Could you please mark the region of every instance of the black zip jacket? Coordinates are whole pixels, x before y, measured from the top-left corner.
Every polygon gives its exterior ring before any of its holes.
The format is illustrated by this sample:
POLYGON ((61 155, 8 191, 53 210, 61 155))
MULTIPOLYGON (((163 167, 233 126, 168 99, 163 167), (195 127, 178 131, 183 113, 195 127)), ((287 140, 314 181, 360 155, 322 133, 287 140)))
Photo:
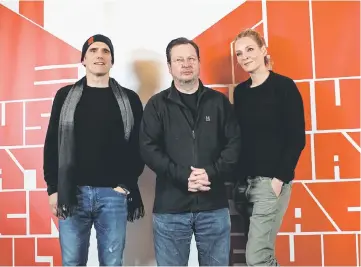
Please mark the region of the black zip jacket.
POLYGON ((240 129, 235 117, 233 109, 228 99, 222 94, 205 86, 200 82, 198 93, 197 116, 195 122, 189 109, 182 102, 173 82, 171 87, 153 96, 148 102, 144 110, 140 131, 140 150, 142 158, 148 167, 156 173, 156 190, 153 211, 155 213, 173 213, 205 211, 228 207, 228 202, 226 193, 225 182, 232 174, 237 164, 240 148, 240 129), (211 183, 209 192, 188 192, 188 179, 191 173, 191 166, 205 169, 211 183))

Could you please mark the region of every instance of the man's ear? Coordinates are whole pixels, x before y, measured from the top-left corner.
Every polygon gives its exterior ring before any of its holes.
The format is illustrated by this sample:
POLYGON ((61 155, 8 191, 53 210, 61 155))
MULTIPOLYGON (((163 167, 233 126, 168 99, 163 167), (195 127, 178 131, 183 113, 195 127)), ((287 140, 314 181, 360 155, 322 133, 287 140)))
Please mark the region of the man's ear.
POLYGON ((171 63, 167 63, 169 73, 172 74, 171 71, 171 63))

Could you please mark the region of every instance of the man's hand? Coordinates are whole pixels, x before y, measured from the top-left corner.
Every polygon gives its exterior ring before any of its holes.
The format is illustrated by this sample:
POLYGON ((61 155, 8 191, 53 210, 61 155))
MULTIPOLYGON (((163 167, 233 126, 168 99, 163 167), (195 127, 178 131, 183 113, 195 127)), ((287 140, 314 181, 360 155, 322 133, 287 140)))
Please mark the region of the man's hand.
POLYGON ((202 169, 191 167, 192 172, 189 178, 188 179, 188 191, 192 192, 203 191, 209 191, 210 189, 209 184, 210 186, 210 184, 207 173, 206 173, 205 169, 202 169))
POLYGON ((273 190, 278 198, 281 193, 283 184, 283 183, 284 182, 276 178, 273 178, 271 181, 271 185, 273 190))
POLYGON ((112 190, 114 190, 125 195, 129 194, 122 188, 123 187, 118 186, 117 187, 112 190))
POLYGON ((49 196, 49 206, 51 211, 54 216, 57 216, 57 205, 58 193, 54 193, 49 196))

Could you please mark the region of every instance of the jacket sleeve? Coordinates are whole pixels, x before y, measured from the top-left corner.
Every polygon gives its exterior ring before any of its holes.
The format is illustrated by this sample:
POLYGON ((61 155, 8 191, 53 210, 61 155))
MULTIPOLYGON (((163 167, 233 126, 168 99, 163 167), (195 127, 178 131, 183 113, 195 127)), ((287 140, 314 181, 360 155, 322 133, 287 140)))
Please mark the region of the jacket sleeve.
POLYGON ((284 132, 285 143, 278 169, 276 178, 288 183, 294 176, 294 171, 302 151, 305 146, 305 123, 303 101, 300 93, 294 81, 290 80, 283 85, 286 91, 284 100, 282 102, 283 113, 284 121, 283 126, 284 124, 285 134, 284 132))
POLYGON ((44 179, 47 184, 47 189, 48 195, 50 195, 57 192, 58 176, 58 137, 59 119, 61 111, 62 105, 62 98, 59 90, 54 98, 49 121, 45 139, 43 153, 43 165, 44 179))
POLYGON ((172 180, 176 186, 187 191, 188 187, 188 179, 191 173, 191 169, 174 163, 165 152, 163 148, 163 128, 162 121, 158 113, 154 103, 154 98, 151 98, 145 107, 140 129, 140 147, 141 155, 147 166, 156 173, 158 177, 172 180))
POLYGON ((224 120, 225 122, 223 126, 224 138, 223 147, 217 160, 211 165, 205 167, 209 180, 211 181, 217 177, 222 178, 231 177, 234 173, 237 166, 238 161, 241 147, 241 134, 239 125, 236 119, 235 114, 233 108, 228 99, 224 96, 223 103, 224 120))
POLYGON ((131 97, 130 97, 132 109, 134 120, 134 126, 130 136, 129 142, 130 148, 128 154, 131 164, 129 164, 128 175, 133 179, 135 179, 134 183, 137 183, 139 178, 143 172, 145 164, 141 157, 140 153, 139 140, 139 135, 140 125, 143 114, 143 107, 139 97, 135 92, 131 91, 131 97))

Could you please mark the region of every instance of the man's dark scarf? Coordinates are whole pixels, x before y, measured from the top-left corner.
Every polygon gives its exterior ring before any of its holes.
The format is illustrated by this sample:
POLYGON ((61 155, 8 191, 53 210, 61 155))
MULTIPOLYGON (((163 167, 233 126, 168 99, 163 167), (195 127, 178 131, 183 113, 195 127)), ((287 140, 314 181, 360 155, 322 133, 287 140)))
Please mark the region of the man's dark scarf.
MULTIPOLYGON (((76 107, 81 97, 87 79, 84 77, 75 83, 69 92, 63 105, 60 116, 58 135, 58 162, 59 166, 58 171, 58 198, 57 209, 58 217, 65 218, 72 215, 77 205, 77 186, 74 179, 75 171, 75 155, 74 150, 75 146, 74 135, 74 115, 76 107)), ((128 142, 134 125, 134 118, 128 96, 124 89, 114 79, 110 77, 109 84, 115 96, 120 109, 124 126, 124 138, 128 142)), ((128 184, 130 193, 127 198, 128 206, 128 221, 132 221, 144 216, 144 208, 137 183, 128 184)), ((129 177, 137 181, 138 177, 129 177)))

